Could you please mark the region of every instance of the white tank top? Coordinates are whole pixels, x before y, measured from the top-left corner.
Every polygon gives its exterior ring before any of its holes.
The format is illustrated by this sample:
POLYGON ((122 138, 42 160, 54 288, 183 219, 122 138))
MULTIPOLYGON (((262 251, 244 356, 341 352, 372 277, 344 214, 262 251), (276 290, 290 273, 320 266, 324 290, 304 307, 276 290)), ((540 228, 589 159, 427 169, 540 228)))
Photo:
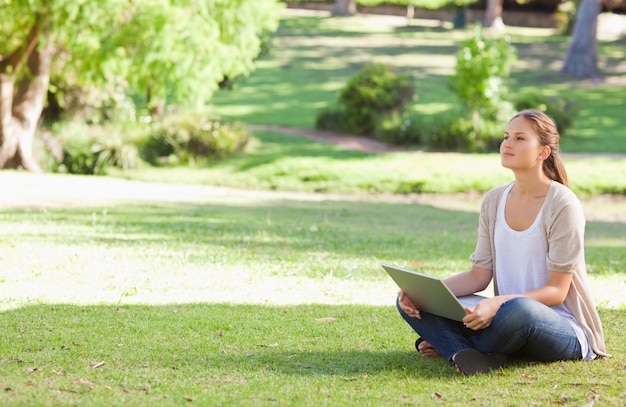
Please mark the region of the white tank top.
MULTIPOLYGON (((502 295, 518 294, 538 288, 546 284, 548 275, 547 260, 541 228, 541 222, 543 207, 539 210, 536 218, 530 227, 522 231, 516 231, 509 226, 505 218, 505 209, 507 196, 513 185, 512 183, 503 193, 498 208, 494 233, 496 277, 498 292, 502 295)), ((584 359, 593 359, 595 355, 589 346, 588 340, 580 324, 564 304, 551 307, 568 321, 575 331, 581 346, 584 359)))

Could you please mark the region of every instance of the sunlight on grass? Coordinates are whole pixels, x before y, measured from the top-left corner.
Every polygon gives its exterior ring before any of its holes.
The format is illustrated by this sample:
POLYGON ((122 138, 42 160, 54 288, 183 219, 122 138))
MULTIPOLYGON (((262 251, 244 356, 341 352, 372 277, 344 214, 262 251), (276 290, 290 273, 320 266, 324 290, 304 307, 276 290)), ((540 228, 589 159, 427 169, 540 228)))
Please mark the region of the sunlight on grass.
MULTIPOLYGON (((471 30, 458 30, 437 26, 433 20, 413 21, 408 26, 405 17, 391 16, 360 15, 349 18, 330 18, 327 13, 286 11, 271 51, 257 62, 257 69, 247 78, 238 83, 235 91, 219 91, 212 98, 212 108, 216 114, 254 124, 288 125, 303 128, 313 128, 318 110, 335 104, 337 91, 367 62, 386 62, 414 76, 417 96, 411 109, 426 115, 449 112, 451 115, 460 111, 460 103, 447 86, 448 77, 453 73, 458 43, 471 35, 471 30), (292 91, 278 94, 273 89, 278 86, 292 87, 292 91), (277 98, 284 99, 284 104, 273 104, 277 98), (245 110, 239 106, 254 106, 245 110)), ((570 36, 556 35, 553 29, 507 27, 507 32, 518 52, 518 61, 512 73, 511 95, 537 93, 545 95, 571 98, 580 108, 580 113, 563 142, 563 151, 580 152, 626 152, 625 117, 620 110, 624 103, 624 83, 609 81, 622 75, 622 63, 625 53, 619 42, 599 41, 599 67, 608 77, 606 83, 574 80, 563 75, 561 71, 570 36)))
MULTIPOLYGON (((11 191, 14 185, 29 186, 21 192, 2 196, 0 218, 0 258, 4 259, 0 277, 0 309, 7 310, 34 304, 70 303, 87 305, 106 304, 228 303, 293 305, 306 303, 392 305, 396 287, 379 266, 383 261, 444 276, 466 269, 469 265, 468 257, 474 246, 480 195, 391 197, 275 193, 222 189, 197 185, 149 184, 104 178, 2 173, 2 181, 11 191)), ((626 264, 626 240, 623 233, 624 219, 602 217, 612 211, 623 211, 623 202, 602 201, 583 204, 586 209, 598 212, 598 218, 589 216, 586 250, 592 288, 597 301, 605 308, 618 308, 624 305, 625 281, 621 272, 626 264)), ((300 176, 317 177, 310 163, 305 163, 310 172, 300 176)), ((292 163, 285 162, 283 169, 290 172, 292 163)))

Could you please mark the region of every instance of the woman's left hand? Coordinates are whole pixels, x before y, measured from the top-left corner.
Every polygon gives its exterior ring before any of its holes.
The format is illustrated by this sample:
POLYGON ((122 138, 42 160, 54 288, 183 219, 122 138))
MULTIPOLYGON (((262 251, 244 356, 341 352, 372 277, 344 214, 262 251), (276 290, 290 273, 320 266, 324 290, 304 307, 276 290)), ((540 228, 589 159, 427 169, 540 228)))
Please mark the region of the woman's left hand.
POLYGON ((491 323, 502 303, 499 298, 493 297, 480 301, 476 306, 471 309, 467 309, 468 314, 463 318, 463 322, 466 327, 473 330, 485 329, 491 325, 491 323))

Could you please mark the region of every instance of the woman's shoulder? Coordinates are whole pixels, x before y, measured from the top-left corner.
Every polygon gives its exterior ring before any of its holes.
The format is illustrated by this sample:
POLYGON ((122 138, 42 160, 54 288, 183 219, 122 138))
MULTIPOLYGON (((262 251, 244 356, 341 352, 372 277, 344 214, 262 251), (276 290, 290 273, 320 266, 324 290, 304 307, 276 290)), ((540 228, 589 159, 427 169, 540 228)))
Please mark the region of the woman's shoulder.
POLYGON ((492 188, 484 195, 481 206, 481 211, 484 213, 492 213, 496 209, 501 197, 503 193, 511 183, 508 184, 500 185, 492 188))
POLYGON ((582 206, 582 204, 574 192, 568 187, 560 183, 553 181, 545 201, 544 205, 546 208, 547 213, 551 214, 551 216, 560 216, 557 214, 562 214, 567 213, 566 217, 573 216, 576 218, 580 218, 584 219, 584 212, 582 206))
POLYGON ((487 200, 497 200, 502 194, 506 189, 508 187, 512 184, 510 183, 502 185, 501 185, 491 188, 485 195, 484 199, 487 200))
POLYGON ((568 187, 556 181, 553 181, 550 187, 547 198, 551 201, 560 203, 561 204, 566 204, 570 203, 579 204, 581 203, 575 193, 568 187))

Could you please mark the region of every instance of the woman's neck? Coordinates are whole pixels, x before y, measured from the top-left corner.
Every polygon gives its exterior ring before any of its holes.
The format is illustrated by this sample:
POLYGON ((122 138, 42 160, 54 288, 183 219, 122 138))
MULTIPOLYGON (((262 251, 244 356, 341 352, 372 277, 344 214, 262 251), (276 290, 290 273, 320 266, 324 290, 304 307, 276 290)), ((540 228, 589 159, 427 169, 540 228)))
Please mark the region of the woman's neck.
POLYGON ((533 197, 544 197, 546 194, 552 182, 552 180, 542 173, 538 176, 535 174, 525 174, 515 173, 515 184, 513 188, 514 193, 520 196, 533 197))

